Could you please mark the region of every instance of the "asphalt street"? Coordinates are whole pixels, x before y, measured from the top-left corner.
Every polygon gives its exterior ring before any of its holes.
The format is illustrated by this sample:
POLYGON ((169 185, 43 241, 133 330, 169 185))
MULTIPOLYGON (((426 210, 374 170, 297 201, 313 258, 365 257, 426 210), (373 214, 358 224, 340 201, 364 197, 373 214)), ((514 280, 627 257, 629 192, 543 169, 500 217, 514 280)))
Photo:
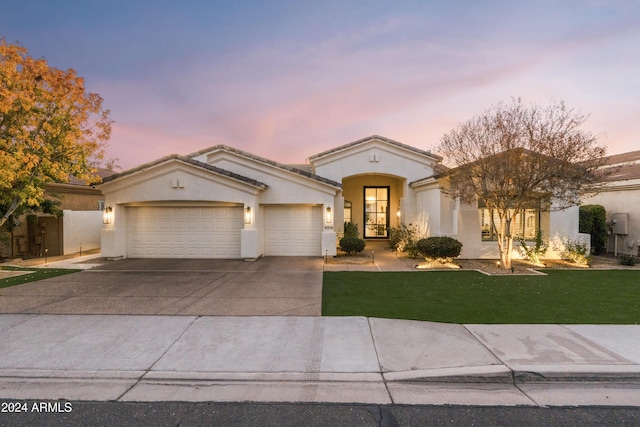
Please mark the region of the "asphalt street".
MULTIPOLYGON (((67 412, 45 412, 31 411, 0 414, 0 426, 15 427, 28 425, 49 426, 82 426, 93 425, 121 427, 132 426, 259 426, 263 427, 276 426, 345 426, 358 427, 381 426, 606 426, 640 425, 640 408, 616 407, 554 407, 546 408, 526 407, 428 406, 329 404, 247 403, 214 403, 158 402, 134 403, 106 402, 70 402, 71 410, 67 412)), ((38 407, 42 401, 0 401, 2 405, 10 403, 38 407)))

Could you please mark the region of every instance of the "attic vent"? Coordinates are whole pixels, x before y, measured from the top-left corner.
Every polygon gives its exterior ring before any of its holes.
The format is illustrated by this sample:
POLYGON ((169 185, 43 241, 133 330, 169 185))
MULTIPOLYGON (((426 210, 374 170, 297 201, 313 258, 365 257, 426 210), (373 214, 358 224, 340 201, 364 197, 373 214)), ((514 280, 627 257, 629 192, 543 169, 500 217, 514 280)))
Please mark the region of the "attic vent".
POLYGON ((173 178, 172 181, 172 187, 175 188, 184 188, 185 184, 184 182, 184 178, 173 178))

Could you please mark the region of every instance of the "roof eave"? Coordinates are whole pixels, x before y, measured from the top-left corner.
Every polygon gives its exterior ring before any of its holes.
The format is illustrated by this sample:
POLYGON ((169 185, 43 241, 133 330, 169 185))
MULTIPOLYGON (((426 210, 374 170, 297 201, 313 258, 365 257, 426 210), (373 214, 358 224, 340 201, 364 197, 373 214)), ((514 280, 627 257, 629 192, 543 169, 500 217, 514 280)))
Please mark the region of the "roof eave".
POLYGON ((280 163, 248 152, 224 145, 219 145, 190 154, 189 158, 217 151, 223 151, 241 156, 242 157, 259 162, 263 164, 287 171, 338 189, 342 189, 342 184, 337 182, 298 168, 280 163))
POLYGON ((428 157, 438 162, 442 161, 444 158, 429 151, 423 150, 379 135, 372 135, 370 136, 366 137, 320 153, 310 156, 308 161, 314 161, 330 155, 336 154, 370 141, 377 140, 387 143, 396 147, 404 149, 413 153, 428 157))
POLYGON ((261 190, 268 188, 266 184, 251 178, 246 177, 230 171, 200 162, 190 158, 176 154, 172 154, 159 159, 155 161, 144 164, 132 169, 116 174, 110 176, 104 179, 100 185, 107 184, 113 181, 139 173, 143 172, 151 168, 173 161, 178 161, 213 173, 217 175, 226 177, 261 190))

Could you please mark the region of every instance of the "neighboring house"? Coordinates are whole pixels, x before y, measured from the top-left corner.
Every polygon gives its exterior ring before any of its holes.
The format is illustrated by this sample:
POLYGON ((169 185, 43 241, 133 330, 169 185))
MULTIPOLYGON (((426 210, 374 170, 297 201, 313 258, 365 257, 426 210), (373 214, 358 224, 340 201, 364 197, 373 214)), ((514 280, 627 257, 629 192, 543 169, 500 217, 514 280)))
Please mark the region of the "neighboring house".
POLYGON ((639 251, 640 243, 640 150, 606 157, 605 166, 601 169, 614 168, 612 173, 606 177, 598 194, 583 201, 583 204, 591 204, 602 205, 605 209, 610 234, 606 252, 613 252, 620 254, 640 255, 639 251))
MULTIPOLYGON (((109 257, 224 258, 256 259, 261 256, 332 256, 336 254, 336 239, 346 220, 356 223, 364 239, 388 239, 388 229, 404 223, 419 223, 433 235, 449 235, 464 243, 462 258, 499 258, 493 234, 484 229, 490 213, 475 206, 461 206, 442 192, 439 181, 434 177, 442 168, 440 156, 379 136, 372 136, 311 156, 303 166, 284 165, 222 144, 185 156, 173 155, 106 178, 99 187, 105 195, 105 223, 102 233, 102 254, 109 257)), ((527 212, 519 225, 527 235, 533 236, 539 226, 547 236, 578 238, 578 207, 559 212, 534 209, 527 212)))
MULTIPOLYGON (((2 257, 33 257, 66 255, 88 250, 100 248, 100 234, 102 226, 102 213, 104 206, 104 197, 99 189, 71 176, 69 183, 50 183, 45 186, 45 198, 60 201, 58 209, 62 211, 62 216, 46 214, 39 212, 32 215, 25 215, 18 219, 18 224, 12 233, 5 233, 9 238, 2 250, 2 257)), ((106 169, 98 169, 98 176, 103 178, 114 173, 106 169)))

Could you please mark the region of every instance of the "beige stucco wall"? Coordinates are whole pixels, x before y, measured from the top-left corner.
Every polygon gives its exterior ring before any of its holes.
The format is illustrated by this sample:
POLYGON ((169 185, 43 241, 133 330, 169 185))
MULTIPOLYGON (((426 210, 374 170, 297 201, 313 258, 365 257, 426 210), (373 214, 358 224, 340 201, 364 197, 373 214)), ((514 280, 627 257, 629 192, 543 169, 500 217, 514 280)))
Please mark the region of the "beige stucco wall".
POLYGON ((433 168, 437 161, 412 151, 397 147, 381 141, 373 140, 372 141, 334 153, 312 161, 312 166, 316 174, 340 183, 344 177, 371 174, 375 175, 379 174, 402 177, 411 182, 433 175, 433 168))
MULTIPOLYGON (((142 205, 171 205, 176 206, 193 205, 214 205, 218 204, 242 206, 251 206, 255 213, 258 205, 257 196, 261 190, 253 186, 177 161, 170 161, 145 170, 140 171, 118 180, 101 184, 100 188, 105 196, 105 205, 113 208, 113 223, 104 225, 101 232, 101 247, 103 255, 107 257, 125 257, 127 240, 127 210, 129 206, 142 205)), ((244 226, 253 230, 255 221, 244 226)))
POLYGON ((45 197, 53 197, 61 202, 60 209, 65 210, 75 210, 84 211, 99 210, 99 201, 104 200, 104 196, 99 189, 88 186, 64 184, 48 184, 46 187, 46 193, 45 197))
MULTIPOLYGON (((146 205, 171 206, 228 204, 252 208, 254 218, 250 224, 245 224, 241 237, 241 252, 243 257, 253 259, 263 255, 264 236, 263 205, 306 205, 321 206, 323 213, 327 207, 335 211, 335 203, 341 192, 339 188, 302 176, 229 153, 223 152, 209 157, 209 161, 215 166, 259 181, 267 185, 265 189, 176 160, 171 160, 131 174, 115 181, 104 183, 100 187, 105 196, 105 205, 113 208, 114 222, 104 226, 101 237, 103 255, 109 257, 126 256, 127 210, 129 206, 146 205)), ((336 254, 334 224, 325 224, 323 214, 323 242, 322 253, 336 254)))
MULTIPOLYGON (((343 184, 342 200, 352 201, 352 217, 362 236, 364 229, 364 186, 390 186, 389 227, 398 227, 401 222, 408 224, 417 219, 419 213, 428 210, 433 210, 433 216, 437 217, 440 210, 439 202, 428 204, 428 209, 423 206, 418 209, 415 192, 409 185, 412 182, 432 175, 437 159, 377 139, 373 139, 364 143, 333 152, 311 160, 311 166, 316 174, 343 184), (397 214, 399 207, 401 215, 399 220, 397 214)), ((337 223, 336 227, 342 228, 341 223, 337 223)), ((339 215, 344 220, 341 209, 339 215)))

